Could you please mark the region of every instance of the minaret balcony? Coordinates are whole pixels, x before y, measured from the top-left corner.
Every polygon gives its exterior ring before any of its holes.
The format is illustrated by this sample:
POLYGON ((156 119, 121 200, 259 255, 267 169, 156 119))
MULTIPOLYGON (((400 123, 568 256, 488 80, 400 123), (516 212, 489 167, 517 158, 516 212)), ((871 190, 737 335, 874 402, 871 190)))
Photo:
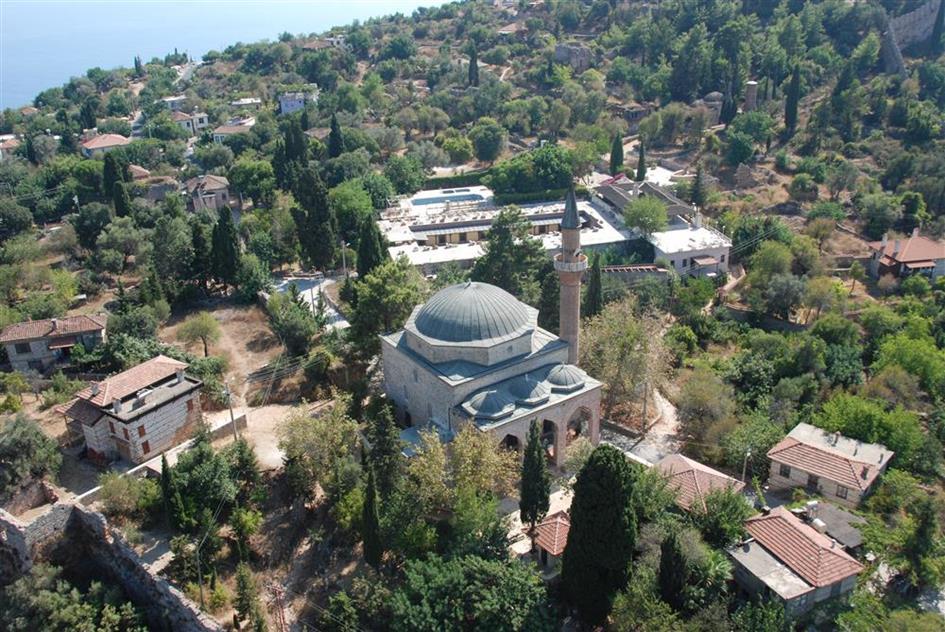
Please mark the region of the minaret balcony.
POLYGON ((567 260, 562 252, 554 256, 554 267, 556 271, 563 272, 583 272, 587 270, 588 266, 588 260, 586 255, 582 254, 566 258, 574 260, 567 260))

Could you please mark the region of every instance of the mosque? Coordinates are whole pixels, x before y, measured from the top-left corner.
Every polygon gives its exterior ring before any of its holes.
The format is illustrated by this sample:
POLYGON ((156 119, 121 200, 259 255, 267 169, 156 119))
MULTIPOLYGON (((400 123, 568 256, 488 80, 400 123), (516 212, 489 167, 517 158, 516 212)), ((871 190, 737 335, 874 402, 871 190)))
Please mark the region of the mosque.
POLYGON ((464 424, 474 424, 479 430, 493 434, 507 448, 522 451, 532 421, 540 422, 549 457, 557 467, 563 465, 567 444, 577 436, 586 436, 594 445, 598 444, 601 385, 577 366, 580 323, 580 300, 581 278, 587 267, 587 257, 580 250, 581 219, 572 189, 568 194, 561 226, 562 248, 553 261, 560 281, 560 338, 536 325, 539 312, 498 287, 486 283, 468 282, 446 287, 415 308, 402 330, 381 337, 385 392, 394 405, 399 419, 409 427, 401 433, 410 455, 418 444, 421 430, 432 429, 448 442, 464 424))

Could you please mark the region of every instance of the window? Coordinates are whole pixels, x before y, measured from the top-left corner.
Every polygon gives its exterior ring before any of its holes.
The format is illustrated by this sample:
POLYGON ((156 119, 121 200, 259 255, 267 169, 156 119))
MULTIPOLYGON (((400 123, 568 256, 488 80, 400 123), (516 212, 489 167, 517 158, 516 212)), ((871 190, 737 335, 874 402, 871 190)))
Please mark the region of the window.
POLYGON ((28 363, 28 369, 36 371, 43 371, 43 364, 41 360, 29 360, 28 363))
POLYGON ((819 488, 819 477, 809 473, 807 483, 807 487, 812 490, 815 490, 819 488))
POLYGON ((123 428, 123 433, 125 440, 129 440, 129 434, 127 428, 123 428))
POLYGON ((142 425, 137 428, 139 438, 140 437, 144 437, 146 432, 145 427, 142 425))
POLYGON ((681 263, 681 267, 685 268, 687 265, 687 261, 689 261, 685 258, 684 258, 681 263))
POLYGON ((27 354, 31 353, 31 347, 29 343, 15 343, 15 352, 20 355, 27 354))
POLYGON ((115 429, 114 425, 112 421, 109 421, 108 423, 111 434, 115 434, 115 429))
POLYGON ((150 450, 149 441, 144 441, 142 444, 142 448, 143 454, 146 454, 150 452, 150 450))
POLYGON ((195 399, 191 399, 187 401, 187 411, 189 412, 193 411, 195 405, 194 400, 195 399))
POLYGON ((724 263, 725 261, 725 256, 723 253, 720 258, 720 262, 724 263))
POLYGON ((781 463, 779 470, 779 475, 785 478, 790 478, 791 470, 790 466, 781 463))
POLYGON ((459 233, 459 238, 458 236, 459 243, 467 243, 468 241, 468 234, 464 232, 463 233, 459 233))
POLYGON ((843 499, 848 499, 848 488, 841 485, 837 485, 837 489, 836 494, 837 497, 843 499))
POLYGON ((440 245, 445 245, 446 243, 447 236, 444 234, 439 234, 441 235, 437 235, 437 244, 440 245))

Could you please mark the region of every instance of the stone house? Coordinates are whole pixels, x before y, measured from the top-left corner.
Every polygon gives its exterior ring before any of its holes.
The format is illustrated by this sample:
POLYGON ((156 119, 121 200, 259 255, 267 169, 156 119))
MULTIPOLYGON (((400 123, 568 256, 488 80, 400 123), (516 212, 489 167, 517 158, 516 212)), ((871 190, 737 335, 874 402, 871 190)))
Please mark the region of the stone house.
POLYGON ((743 590, 764 600, 777 600, 783 604, 786 616, 790 618, 803 614, 822 601, 847 595, 855 588, 858 574, 865 568, 847 553, 840 544, 806 524, 782 506, 767 513, 748 519, 744 525, 750 539, 728 550, 728 554, 734 563, 734 579, 743 590))
POLYGON ((108 461, 120 458, 133 463, 141 463, 188 439, 202 417, 199 397, 202 381, 185 374, 188 364, 160 355, 127 370, 91 385, 78 393, 74 399, 56 409, 66 417, 67 426, 74 435, 83 437, 89 458, 101 461, 108 461))
POLYGON ((193 210, 209 209, 215 211, 230 205, 229 183, 225 177, 213 175, 202 175, 189 179, 185 184, 189 207, 193 210))
POLYGON ((130 139, 118 134, 102 134, 90 138, 81 143, 81 153, 87 158, 91 158, 101 156, 108 152, 131 143, 130 139))
POLYGON ((855 508, 871 490, 874 484, 887 467, 894 453, 882 445, 862 442, 829 432, 805 423, 800 423, 766 454, 771 461, 768 483, 772 489, 806 488, 810 492, 842 505, 855 508))
POLYGON ((12 369, 21 372, 36 371, 42 373, 57 365, 67 364, 72 350, 77 344, 81 344, 87 349, 91 349, 105 341, 106 315, 101 315, 83 316, 28 321, 9 325, 0 332, 0 344, 4 345, 12 369))
POLYGON ((296 91, 283 93, 278 95, 279 109, 280 114, 290 114, 304 109, 307 103, 317 104, 319 96, 319 91, 317 86, 313 85, 307 91, 296 91))
POLYGON ((212 135, 214 144, 223 144, 226 139, 235 135, 249 132, 254 125, 256 121, 255 117, 250 117, 245 119, 235 119, 230 121, 225 125, 218 126, 213 131, 212 135))
POLYGON ((208 114, 201 112, 194 112, 189 114, 179 111, 175 111, 171 113, 171 118, 186 131, 189 135, 194 136, 201 130, 209 126, 209 119, 208 114))
POLYGON ((676 505, 685 511, 706 512, 705 497, 710 493, 719 489, 731 489, 740 493, 745 487, 744 483, 698 462, 679 454, 669 454, 654 465, 663 474, 667 481, 667 488, 674 492, 676 505))
POLYGON ((922 274, 934 280, 945 273, 945 242, 938 241, 919 235, 919 230, 917 226, 909 238, 890 240, 884 235, 881 241, 868 243, 872 254, 868 266, 869 274, 875 278, 890 274, 895 277, 904 278, 913 274, 922 274))

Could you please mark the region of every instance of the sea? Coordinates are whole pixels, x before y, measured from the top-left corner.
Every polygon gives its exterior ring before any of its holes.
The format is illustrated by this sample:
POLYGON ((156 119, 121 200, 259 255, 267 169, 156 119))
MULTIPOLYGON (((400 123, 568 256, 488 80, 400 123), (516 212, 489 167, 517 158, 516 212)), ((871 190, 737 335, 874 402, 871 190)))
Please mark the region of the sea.
POLYGON ((304 34, 323 32, 332 27, 396 13, 411 14, 417 7, 438 5, 437 0, 74 0, 0 0, 0 108, 19 107, 30 104, 38 93, 48 88, 62 85, 74 76, 83 76, 89 68, 132 67, 135 54, 146 61, 176 50, 187 53, 196 61, 209 50, 219 50, 238 42, 250 43, 266 39, 276 41, 281 33, 304 34))

